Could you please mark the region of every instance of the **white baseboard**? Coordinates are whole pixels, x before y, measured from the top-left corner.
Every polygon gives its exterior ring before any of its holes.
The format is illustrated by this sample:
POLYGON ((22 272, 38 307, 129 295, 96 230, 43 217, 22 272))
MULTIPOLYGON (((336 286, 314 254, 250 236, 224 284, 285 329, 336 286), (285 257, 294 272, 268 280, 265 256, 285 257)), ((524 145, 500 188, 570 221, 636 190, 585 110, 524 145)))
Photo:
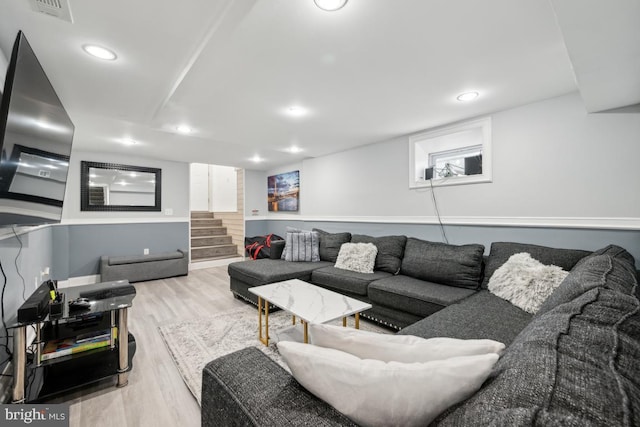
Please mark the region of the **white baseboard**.
POLYGON ((189 266, 189 271, 222 266, 227 265, 231 263, 244 260, 244 257, 235 257, 233 258, 228 258, 217 260, 197 262, 191 262, 189 266))

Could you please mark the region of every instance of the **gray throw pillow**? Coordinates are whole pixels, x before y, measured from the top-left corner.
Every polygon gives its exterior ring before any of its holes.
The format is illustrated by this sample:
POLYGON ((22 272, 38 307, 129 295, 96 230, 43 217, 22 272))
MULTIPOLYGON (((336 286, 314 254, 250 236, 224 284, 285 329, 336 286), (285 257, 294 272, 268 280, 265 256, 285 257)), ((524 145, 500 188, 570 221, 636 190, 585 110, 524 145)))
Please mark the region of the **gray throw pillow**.
POLYGON ((316 262, 320 261, 319 250, 319 242, 318 233, 314 231, 301 231, 297 232, 291 231, 287 231, 285 239, 285 247, 281 256, 285 261, 296 262, 316 262))
POLYGON ((343 243, 347 243, 351 241, 351 233, 347 232, 335 233, 330 233, 317 228, 312 229, 319 234, 319 255, 321 261, 327 261, 335 263, 337 259, 338 254, 343 243))
POLYGON ((378 249, 378 253, 376 259, 375 270, 387 272, 395 275, 399 273, 403 257, 405 246, 407 240, 407 236, 390 236, 374 237, 366 235, 353 235, 351 239, 351 243, 373 243, 378 249))
POLYGON ((400 273, 404 275, 439 284, 472 289, 477 289, 479 284, 482 271, 482 266, 484 246, 479 244, 460 245, 460 246, 422 240, 414 238, 408 238, 406 245, 400 273))

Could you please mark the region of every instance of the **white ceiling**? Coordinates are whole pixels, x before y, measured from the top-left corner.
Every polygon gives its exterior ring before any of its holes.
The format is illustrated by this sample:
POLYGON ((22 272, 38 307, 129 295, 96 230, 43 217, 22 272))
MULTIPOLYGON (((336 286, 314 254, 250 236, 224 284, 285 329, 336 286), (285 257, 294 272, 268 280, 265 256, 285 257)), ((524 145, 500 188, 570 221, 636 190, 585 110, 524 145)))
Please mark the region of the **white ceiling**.
POLYGON ((305 158, 319 156, 579 90, 589 112, 640 103, 640 0, 402 0, 351 0, 338 12, 323 12, 310 0, 184 0, 176 3, 162 0, 113 0, 106 2, 69 0, 74 20, 73 24, 34 11, 30 0, 2 0, 0 7, 0 47, 8 58, 17 30, 23 30, 76 126, 75 149, 124 153, 128 155, 260 169, 268 169, 305 158), (110 62, 89 57, 80 46, 94 42, 116 51, 118 60, 110 62), (470 103, 457 102, 456 95, 469 90, 479 91, 480 97, 470 103), (291 117, 285 113, 294 104, 309 110, 304 117, 291 117), (190 136, 179 135, 174 128, 184 122, 195 130, 190 136), (124 146, 122 138, 135 138, 137 145, 124 146), (265 160, 257 165, 249 160, 256 154, 265 160), (287 152, 293 144, 302 149, 300 153, 287 152))

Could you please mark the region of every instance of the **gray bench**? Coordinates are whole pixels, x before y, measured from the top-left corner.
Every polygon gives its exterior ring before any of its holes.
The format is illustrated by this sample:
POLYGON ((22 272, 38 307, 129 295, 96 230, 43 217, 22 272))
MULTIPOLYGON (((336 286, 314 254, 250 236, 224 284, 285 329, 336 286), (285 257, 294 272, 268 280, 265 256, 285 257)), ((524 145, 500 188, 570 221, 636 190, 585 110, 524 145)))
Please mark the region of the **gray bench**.
POLYGON ((143 255, 117 256, 101 256, 100 266, 101 281, 112 281, 126 279, 130 282, 135 282, 159 279, 163 278, 186 275, 188 274, 189 257, 187 251, 178 249, 178 251, 162 253, 143 255))

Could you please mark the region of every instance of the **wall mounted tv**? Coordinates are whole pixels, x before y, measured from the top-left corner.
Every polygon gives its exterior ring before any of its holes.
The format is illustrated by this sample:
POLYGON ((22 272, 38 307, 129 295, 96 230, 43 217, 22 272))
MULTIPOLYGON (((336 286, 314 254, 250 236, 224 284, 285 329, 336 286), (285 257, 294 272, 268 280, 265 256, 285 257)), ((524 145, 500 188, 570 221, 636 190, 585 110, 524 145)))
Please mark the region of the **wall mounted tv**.
POLYGON ((14 225, 35 225, 60 222, 68 172, 73 136, 75 128, 24 34, 19 31, 14 44, 8 68, 0 106, 0 227, 14 225))

